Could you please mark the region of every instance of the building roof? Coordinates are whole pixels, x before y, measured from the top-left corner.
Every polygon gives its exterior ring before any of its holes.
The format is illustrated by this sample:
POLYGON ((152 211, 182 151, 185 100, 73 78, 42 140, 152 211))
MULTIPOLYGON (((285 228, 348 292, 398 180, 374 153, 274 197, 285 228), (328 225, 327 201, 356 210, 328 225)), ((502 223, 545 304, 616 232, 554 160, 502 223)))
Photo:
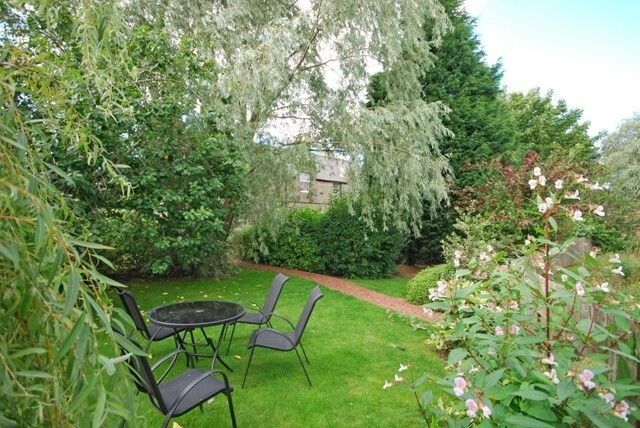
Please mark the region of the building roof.
POLYGON ((316 180, 325 181, 344 183, 347 183, 347 174, 350 164, 349 160, 323 156, 317 156, 317 171, 316 180))

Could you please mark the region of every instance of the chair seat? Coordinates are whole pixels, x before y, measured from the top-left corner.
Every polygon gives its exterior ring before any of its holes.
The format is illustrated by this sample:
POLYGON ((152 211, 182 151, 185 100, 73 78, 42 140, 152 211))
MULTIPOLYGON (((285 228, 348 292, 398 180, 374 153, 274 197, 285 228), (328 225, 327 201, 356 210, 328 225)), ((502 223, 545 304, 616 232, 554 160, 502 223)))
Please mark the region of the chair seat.
POLYGON ((177 329, 167 327, 159 326, 152 323, 147 326, 150 336, 153 341, 159 341, 176 334, 183 330, 177 329))
POLYGON ((258 329, 253 332, 249 342, 249 347, 256 346, 285 351, 289 351, 295 348, 294 344, 296 343, 292 333, 280 333, 270 329, 258 329), (283 337, 284 334, 287 338, 283 337))
POLYGON ((242 318, 240 318, 237 322, 241 323, 250 324, 261 325, 267 322, 268 320, 269 319, 264 316, 264 314, 257 312, 259 313, 245 313, 242 318))
MULTIPOLYGON (((223 381, 216 378, 211 374, 190 390, 177 407, 174 413, 175 416, 185 413, 196 406, 206 401, 221 391, 225 389, 225 385, 223 381)), ((158 385, 161 394, 166 405, 170 408, 176 399, 180 396, 190 383, 206 372, 205 370, 197 369, 192 369, 177 377, 158 385)))

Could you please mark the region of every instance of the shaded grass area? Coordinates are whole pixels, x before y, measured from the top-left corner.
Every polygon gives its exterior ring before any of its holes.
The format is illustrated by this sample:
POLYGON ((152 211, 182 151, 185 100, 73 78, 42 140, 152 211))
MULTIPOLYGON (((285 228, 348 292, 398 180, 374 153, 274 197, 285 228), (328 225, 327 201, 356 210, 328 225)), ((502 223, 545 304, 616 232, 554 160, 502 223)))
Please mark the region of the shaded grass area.
MULTIPOLYGON (((245 389, 240 388, 248 356, 246 345, 253 326, 237 326, 229 357, 224 357, 235 371, 229 374, 230 382, 234 388, 233 399, 239 426, 280 426, 285 427, 310 426, 419 426, 420 422, 415 403, 415 398, 409 390, 410 380, 418 378, 426 372, 435 375, 443 372, 443 363, 432 348, 424 344, 425 332, 413 331, 409 325, 397 317, 389 317, 385 310, 341 293, 322 288, 325 297, 318 302, 303 339, 311 364, 308 369, 314 387, 309 387, 294 352, 286 353, 262 349, 256 349, 245 389), (392 381, 400 363, 411 365, 410 369, 400 374, 408 380, 383 391, 384 380, 392 381)), ((236 301, 246 298, 262 303, 274 274, 270 272, 242 269, 235 276, 219 280, 192 280, 141 282, 129 286, 144 310, 182 300, 217 299, 236 301)), ((204 404, 204 413, 196 409, 174 420, 184 427, 230 426, 226 399, 221 394, 211 403, 204 404)), ((292 277, 285 286, 276 309, 295 323, 314 283, 292 277)), ((159 426, 163 419, 143 395, 138 400, 138 409, 149 426, 159 426)), ((174 349, 171 339, 153 345, 152 352, 154 361, 174 349)), ((212 337, 218 338, 219 327, 212 327, 206 332, 212 337)), ((207 368, 210 360, 201 359, 197 366, 207 368)), ((177 373, 184 370, 184 358, 176 366, 177 373)), ((286 329, 286 324, 274 321, 275 328, 286 329)), ((426 385, 436 392, 436 385, 426 385)))
POLYGON ((353 282, 366 288, 391 296, 403 298, 406 298, 408 278, 398 277, 393 278, 375 279, 356 279, 350 280, 353 282))

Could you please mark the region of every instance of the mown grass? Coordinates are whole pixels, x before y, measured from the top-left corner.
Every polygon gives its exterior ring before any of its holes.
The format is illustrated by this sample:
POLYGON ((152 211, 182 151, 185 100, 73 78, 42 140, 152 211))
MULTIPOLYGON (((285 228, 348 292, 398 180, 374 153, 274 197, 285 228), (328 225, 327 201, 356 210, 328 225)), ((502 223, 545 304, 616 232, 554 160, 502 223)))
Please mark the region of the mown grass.
MULTIPOLYGON (((309 371, 314 387, 309 387, 294 353, 284 353, 262 349, 256 350, 245 389, 240 388, 248 356, 246 345, 253 327, 239 325, 227 361, 235 371, 229 374, 239 427, 260 426, 295 427, 345 426, 419 426, 420 422, 413 395, 409 390, 410 381, 419 377, 426 372, 435 375, 443 372, 443 363, 431 347, 424 344, 424 332, 416 331, 398 317, 389 317, 385 310, 341 293, 322 288, 325 297, 319 301, 303 338, 311 363, 309 371), (401 363, 411 365, 410 369, 400 374, 408 380, 383 391, 383 381, 393 379, 401 363)), ((214 299, 237 300, 245 297, 262 303, 274 273, 242 269, 235 276, 219 280, 192 280, 141 282, 129 285, 144 310, 182 300, 214 299)), ((174 420, 184 428, 230 425, 226 399, 219 395, 213 402, 205 405, 203 413, 196 409, 174 420)), ((276 310, 296 322, 314 283, 293 277, 285 286, 276 310)), ((159 426, 163 419, 144 396, 138 396, 138 409, 149 426, 159 426)), ((152 346, 153 360, 173 350, 173 342, 168 340, 152 346)), ((218 328, 210 328, 208 334, 217 338, 218 328)), ((207 367, 211 360, 201 360, 198 366, 207 367)), ((182 359, 177 365, 177 371, 185 369, 182 359)), ((427 384, 427 388, 436 389, 435 385, 427 384)), ((276 326, 285 329, 284 325, 276 322, 276 326)))
POLYGON ((398 277, 393 278, 377 279, 353 279, 352 282, 372 290, 391 296, 403 298, 406 298, 407 286, 408 278, 398 277))

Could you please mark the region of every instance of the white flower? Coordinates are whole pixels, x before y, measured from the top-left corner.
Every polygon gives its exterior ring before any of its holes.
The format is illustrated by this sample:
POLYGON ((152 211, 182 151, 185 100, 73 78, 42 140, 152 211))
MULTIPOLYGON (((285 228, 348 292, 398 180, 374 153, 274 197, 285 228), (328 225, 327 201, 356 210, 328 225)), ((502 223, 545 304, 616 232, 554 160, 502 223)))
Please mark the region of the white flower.
POLYGON ((612 411, 613 414, 618 417, 628 422, 628 414, 630 410, 628 403, 624 400, 623 400, 616 404, 612 411))
POLYGON ((577 282, 575 285, 575 289, 577 294, 580 296, 584 296, 585 294, 585 290, 581 282, 577 282))
POLYGON ((495 311, 499 313, 503 311, 503 310, 500 306, 496 306, 495 309, 495 311))
POLYGON ((557 179, 554 184, 556 189, 562 189, 563 187, 563 182, 561 179, 557 179))
POLYGON ((459 250, 455 250, 454 253, 454 257, 457 258, 461 258, 462 256, 462 252, 459 250))
POLYGON ((585 369, 579 376, 579 381, 580 383, 579 388, 589 390, 594 389, 596 385, 595 384, 592 380, 594 376, 594 374, 591 370, 587 369, 585 369))
POLYGON ((467 410, 467 416, 472 419, 476 417, 477 415, 477 411, 479 407, 477 402, 473 399, 466 399, 465 403, 467 410))
POLYGON ((525 245, 530 245, 535 239, 532 235, 528 235, 525 241, 525 245))
POLYGON ((589 253, 589 254, 592 258, 596 258, 597 256, 597 252, 593 250, 592 249, 589 253))
POLYGON ((550 208, 554 203, 552 198, 551 197, 547 197, 546 196, 545 201, 550 208))
POLYGON ((437 282, 437 288, 431 288, 427 291, 429 291, 429 299, 432 301, 445 297, 445 293, 447 289, 447 284, 443 281, 441 280, 437 282))
POLYGON ((581 174, 577 179, 576 181, 579 183, 585 183, 589 181, 589 179, 585 177, 585 176, 581 174))
POLYGON ((547 357, 542 358, 541 361, 542 364, 553 365, 557 365, 556 361, 555 363, 555 358, 553 354, 549 354, 549 356, 547 357))
POLYGON ((454 263, 454 267, 458 268, 459 266, 460 268, 460 260, 456 258, 454 258, 453 263, 454 263))
POLYGON ((491 409, 487 406, 486 405, 482 405, 483 418, 490 418, 490 417, 492 413, 491 409))
POLYGON ((400 366, 398 370, 398 372, 400 372, 405 371, 409 369, 409 365, 406 365, 400 364, 400 366))
POLYGON ((598 207, 597 208, 593 210, 593 213, 601 217, 604 217, 605 215, 604 209, 602 205, 598 205, 598 207))
POLYGON ((541 169, 542 168, 535 166, 533 172, 534 176, 538 177, 542 174, 541 169))
POLYGON ((603 282, 603 283, 597 286, 600 290, 606 293, 608 293, 611 291, 609 287, 609 283, 607 282, 603 282))
POLYGON ((430 308, 423 307, 423 313, 429 318, 433 317, 434 313, 434 311, 430 308))
POLYGON ((619 264, 623 262, 620 260, 620 256, 617 252, 609 261, 611 263, 617 263, 619 264))
POLYGON ((512 324, 509 330, 512 335, 518 335, 520 331, 520 327, 516 324, 512 324))
POLYGON ((544 213, 547 211, 548 207, 547 203, 543 202, 539 204, 538 203, 538 208, 539 212, 544 213))
POLYGON ((488 244, 487 247, 487 251, 491 252, 490 253, 494 251, 494 247, 490 244, 488 244))
POLYGON ((568 275, 564 274, 561 275, 561 279, 563 282, 567 282, 569 278, 568 275))
POLYGON ((540 175, 538 178, 538 181, 541 186, 545 186, 546 184, 546 177, 544 175, 540 175))
POLYGON ((519 306, 518 302, 514 300, 510 300, 512 301, 509 301, 508 306, 510 310, 518 310, 519 306))
POLYGON ((574 211, 574 212, 572 217, 574 221, 582 221, 584 220, 582 216, 582 212, 579 210, 574 211))
POLYGON ((528 181, 528 185, 529 184, 531 190, 535 189, 538 183, 538 180, 532 179, 528 181))
POLYGON ((598 394, 600 398, 601 398, 612 407, 614 407, 615 403, 615 399, 614 395, 610 392, 607 392, 605 393, 602 392, 598 394))
POLYGON ((579 190, 574 191, 576 192, 565 194, 565 198, 568 199, 580 200, 580 195, 579 190))
POLYGON ((481 252, 479 255, 479 260, 482 262, 487 262, 491 260, 491 259, 487 253, 485 252, 481 252))
POLYGON ((462 377, 459 376, 454 379, 454 383, 455 385, 453 389, 454 394, 459 397, 463 395, 467 388, 467 384, 466 380, 462 377))
POLYGON ((618 266, 617 268, 611 270, 612 272, 621 276, 625 276, 622 266, 618 266))
POLYGON ((555 369, 551 369, 550 371, 545 371, 544 374, 555 384, 559 384, 560 381, 559 380, 555 369))
POLYGON ((502 327, 498 326, 496 326, 495 329, 495 334, 499 336, 503 336, 504 335, 504 331, 502 327))
POLYGON ((393 383, 391 383, 385 380, 385 382, 383 386, 383 390, 384 388, 385 390, 393 386, 393 383))
POLYGON ((404 381, 404 378, 400 376, 397 374, 395 374, 395 378, 394 376, 395 382, 400 382, 404 381))
POLYGON ((595 183, 590 186, 590 189, 595 190, 604 190, 604 188, 596 181, 595 183))

